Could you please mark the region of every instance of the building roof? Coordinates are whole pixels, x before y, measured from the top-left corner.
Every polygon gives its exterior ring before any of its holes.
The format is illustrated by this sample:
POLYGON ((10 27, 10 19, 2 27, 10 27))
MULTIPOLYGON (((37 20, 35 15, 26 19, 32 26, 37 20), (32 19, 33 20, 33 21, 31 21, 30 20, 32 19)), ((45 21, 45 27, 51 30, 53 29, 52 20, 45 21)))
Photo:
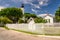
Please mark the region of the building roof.
POLYGON ((48 14, 47 13, 44 17, 48 16, 53 17, 52 15, 48 14))
POLYGON ((39 14, 38 17, 42 17, 43 18, 47 16, 54 17, 54 15, 46 13, 47 14, 39 14))
POLYGON ((29 22, 35 19, 33 18, 31 16, 27 22, 29 22))

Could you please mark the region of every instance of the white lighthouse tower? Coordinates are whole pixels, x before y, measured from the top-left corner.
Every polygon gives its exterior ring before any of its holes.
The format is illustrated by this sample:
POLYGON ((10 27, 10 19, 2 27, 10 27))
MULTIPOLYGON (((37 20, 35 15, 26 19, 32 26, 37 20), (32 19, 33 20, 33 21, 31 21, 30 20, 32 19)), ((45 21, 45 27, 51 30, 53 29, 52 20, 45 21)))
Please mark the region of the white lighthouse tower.
POLYGON ((23 19, 25 22, 24 12, 24 4, 22 4, 21 8, 23 15, 22 21, 23 19))

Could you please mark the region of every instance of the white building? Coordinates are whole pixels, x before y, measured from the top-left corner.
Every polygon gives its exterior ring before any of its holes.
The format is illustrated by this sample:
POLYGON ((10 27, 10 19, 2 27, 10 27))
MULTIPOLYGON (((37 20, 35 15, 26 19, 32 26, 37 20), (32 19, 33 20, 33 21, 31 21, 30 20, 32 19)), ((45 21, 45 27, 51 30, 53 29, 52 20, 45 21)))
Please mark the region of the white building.
POLYGON ((28 26, 29 30, 35 30, 36 28, 35 23, 33 18, 31 17, 28 21, 28 26))
POLYGON ((44 18, 47 22, 48 23, 53 23, 54 22, 53 19, 54 18, 52 14, 41 14, 37 16, 40 17, 44 18))

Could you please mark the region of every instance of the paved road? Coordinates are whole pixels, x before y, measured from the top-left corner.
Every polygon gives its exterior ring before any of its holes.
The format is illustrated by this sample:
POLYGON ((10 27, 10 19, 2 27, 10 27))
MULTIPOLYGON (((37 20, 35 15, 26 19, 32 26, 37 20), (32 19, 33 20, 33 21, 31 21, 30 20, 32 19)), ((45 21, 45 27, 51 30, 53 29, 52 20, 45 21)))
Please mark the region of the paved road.
POLYGON ((0 28, 0 40, 60 40, 60 38, 55 38, 49 37, 37 36, 32 35, 24 33, 11 30, 7 30, 3 28, 0 28))

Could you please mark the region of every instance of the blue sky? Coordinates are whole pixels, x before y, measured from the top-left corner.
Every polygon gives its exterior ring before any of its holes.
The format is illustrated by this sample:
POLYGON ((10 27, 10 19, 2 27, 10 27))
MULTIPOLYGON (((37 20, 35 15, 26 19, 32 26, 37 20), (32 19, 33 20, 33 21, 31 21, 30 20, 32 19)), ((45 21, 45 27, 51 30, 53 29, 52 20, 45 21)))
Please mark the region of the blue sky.
POLYGON ((25 7, 23 8, 25 8, 25 12, 38 14, 44 14, 45 13, 54 14, 56 10, 57 10, 60 5, 60 0, 0 0, 0 7, 18 7, 19 8, 23 2, 25 7))

